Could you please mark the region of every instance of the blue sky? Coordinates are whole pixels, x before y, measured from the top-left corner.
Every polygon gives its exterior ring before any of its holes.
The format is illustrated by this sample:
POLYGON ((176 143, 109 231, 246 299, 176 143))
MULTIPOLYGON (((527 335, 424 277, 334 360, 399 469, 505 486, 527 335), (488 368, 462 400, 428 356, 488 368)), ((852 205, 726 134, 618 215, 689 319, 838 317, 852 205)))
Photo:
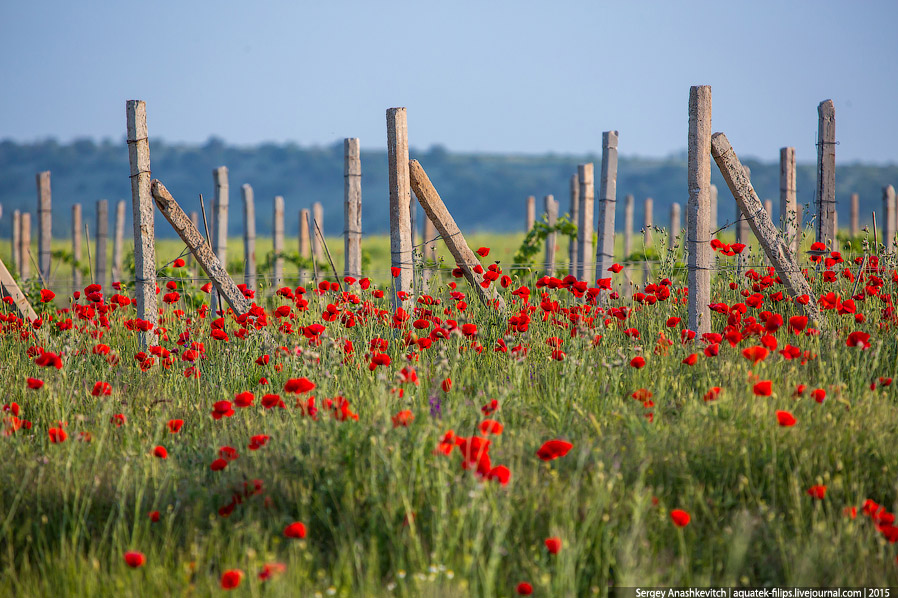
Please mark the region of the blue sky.
POLYGON ((328 144, 348 136, 359 137, 364 149, 385 147, 385 108, 407 106, 410 144, 421 149, 439 143, 453 151, 599 153, 602 130, 618 129, 623 155, 663 156, 686 148, 688 88, 695 83, 713 85, 713 129, 726 132, 739 155, 775 161, 781 146, 796 145, 799 162, 814 161, 817 103, 830 97, 836 102, 838 161, 898 162, 898 53, 894 25, 898 20, 898 1, 536 2, 467 2, 235 1, 53 2, 5 2, 0 5, 0 138, 20 140, 124 137, 126 99, 146 100, 150 135, 170 141, 202 142, 213 135, 235 144, 293 141, 302 145, 328 144))

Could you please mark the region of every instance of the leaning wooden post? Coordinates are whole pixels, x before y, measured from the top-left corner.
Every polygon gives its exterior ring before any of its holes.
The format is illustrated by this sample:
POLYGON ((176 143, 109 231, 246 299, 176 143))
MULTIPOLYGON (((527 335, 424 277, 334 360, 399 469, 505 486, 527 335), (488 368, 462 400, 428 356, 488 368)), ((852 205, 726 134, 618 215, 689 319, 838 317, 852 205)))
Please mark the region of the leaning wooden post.
POLYGON ((72 249, 73 261, 72 268, 74 289, 79 290, 82 286, 82 274, 80 268, 80 264, 82 257, 82 207, 80 203, 77 203, 72 206, 72 249))
MULTIPOLYGON (((324 254, 324 248, 322 238, 318 235, 311 232, 314 228, 310 223, 310 235, 312 239, 312 253, 316 263, 323 263, 325 259, 324 254)), ((314 202, 312 208, 312 217, 314 221, 321 230, 323 235, 324 226, 323 219, 323 205, 319 202, 314 202)))
POLYGON ((686 236, 688 253, 687 261, 688 275, 688 329, 701 334, 710 332, 710 285, 712 254, 710 242, 712 208, 711 204, 712 194, 710 158, 711 144, 712 97, 710 86, 691 86, 689 100, 688 155, 687 185, 689 195, 687 206, 687 232, 686 236))
POLYGON ((594 167, 592 163, 578 165, 578 177, 580 184, 580 209, 578 217, 578 270, 576 274, 578 279, 587 280, 593 273, 594 252, 593 247, 594 221, 594 167))
POLYGON ((792 297, 806 295, 809 299, 808 303, 800 307, 806 315, 817 321, 818 328, 822 324, 813 292, 800 270, 784 240, 777 234, 777 230, 769 216, 765 214, 762 206, 740 162, 724 133, 716 133, 712 136, 711 145, 712 155, 747 221, 781 280, 792 297))
POLYGON ((625 196, 624 221, 624 253, 625 259, 628 259, 632 252, 633 223, 634 211, 634 197, 631 193, 625 196))
POLYGON ((19 271, 20 277, 24 280, 29 279, 31 274, 31 254, 30 250, 31 242, 31 215, 28 211, 21 214, 20 223, 19 246, 20 267, 19 271))
MULTIPOLYGON (((615 224, 616 202, 616 186, 618 159, 618 131, 609 131, 602 134, 602 158, 598 213, 598 235, 596 252, 595 279, 611 278, 609 268, 613 265, 614 259, 615 224)), ((590 274, 586 271, 584 277, 590 274)))
POLYGON ((718 221, 718 189, 716 185, 712 184, 710 186, 710 219, 709 230, 712 235, 716 232, 719 226, 718 221))
POLYGON ((850 234, 853 238, 858 236, 859 232, 859 193, 852 193, 850 197, 850 234))
MULTIPOLYGON (((153 199, 150 190, 150 158, 146 117, 146 107, 144 101, 130 100, 126 104, 127 118, 127 135, 131 173, 133 230, 134 230, 135 292, 137 317, 156 325, 158 318, 156 290, 156 261, 153 199)), ((150 337, 150 332, 140 332, 141 345, 147 345, 150 337)))
POLYGON ((0 287, 2 287, 7 295, 11 297, 23 319, 29 322, 35 321, 38 317, 25 296, 4 263, 0 259, 0 287))
POLYGON ((123 240, 126 211, 126 203, 123 199, 116 203, 116 215, 114 227, 113 254, 113 264, 112 269, 114 281, 121 281, 123 276, 123 240))
POLYGON ((13 210, 12 233, 12 250, 11 250, 13 266, 21 278, 22 272, 21 249, 21 214, 20 210, 13 210))
POLYGON ((151 190, 156 206, 194 255, 209 277, 220 296, 224 298, 238 316, 249 311, 250 303, 231 278, 224 267, 223 263, 215 254, 199 231, 193 224, 162 183, 157 180, 153 180, 151 190))
POLYGON ((256 264, 256 223, 255 216, 254 195, 252 187, 248 184, 243 184, 241 188, 244 212, 244 282, 248 289, 255 291, 257 287, 256 264))
MULTIPOLYGON (((579 197, 579 179, 577 173, 571 176, 570 185, 570 206, 569 213, 570 221, 576 226, 578 222, 580 204, 579 197)), ((569 254, 569 274, 576 276, 578 265, 578 240, 577 236, 571 236, 569 240, 569 246, 568 250, 569 254)))
POLYGON ((50 285, 51 263, 52 223, 51 177, 49 170, 37 174, 36 179, 38 198, 37 214, 38 218, 38 264, 41 277, 45 284, 50 285))
POLYGON ((535 196, 528 196, 526 200, 525 217, 525 232, 528 233, 532 230, 535 224, 535 196))
POLYGON ((883 208, 882 213, 883 229, 882 242, 885 247, 885 253, 892 253, 894 250, 895 239, 896 209, 896 196, 894 187, 891 185, 883 187, 882 206, 883 208))
POLYGON ((344 144, 344 275, 358 279, 362 277, 361 258, 362 215, 361 174, 359 138, 345 138, 344 144))
POLYGON ((481 264, 465 240, 460 230, 424 170, 416 159, 407 162, 411 186, 427 216, 434 224, 474 292, 483 303, 504 310, 505 306, 504 300, 494 289, 490 290, 481 286, 484 277, 472 269, 481 264))
POLYGON ((274 200, 273 221, 273 254, 272 275, 274 288, 278 288, 283 283, 284 249, 284 200, 282 196, 275 196, 274 200))
POLYGON ((835 187, 835 113, 833 100, 825 100, 818 105, 817 178, 817 194, 816 198, 817 210, 816 241, 825 243, 836 240, 835 212, 836 208, 835 187))
MULTIPOLYGON (((545 271, 547 276, 554 276, 555 272, 555 264, 557 237, 557 232, 552 231, 546 236, 545 255, 545 271)), ((558 204, 554 199, 553 195, 547 195, 544 199, 544 204, 546 215, 546 221, 550 229, 555 227, 557 223, 558 211, 558 204)))
POLYGON ((413 289, 414 272, 409 207, 410 198, 408 134, 406 108, 389 108, 386 113, 389 179, 389 191, 391 250, 391 267, 399 269, 397 276, 393 277, 393 308, 404 304, 411 296, 413 289))
POLYGON ((800 241, 800 230, 798 226, 796 210, 796 172, 795 151, 794 147, 783 147, 780 151, 780 221, 784 236, 793 255, 797 255, 797 248, 800 241))
POLYGON ((95 279, 98 284, 105 288, 107 278, 108 232, 108 201, 104 199, 97 201, 96 215, 97 219, 96 233, 95 270, 95 279))

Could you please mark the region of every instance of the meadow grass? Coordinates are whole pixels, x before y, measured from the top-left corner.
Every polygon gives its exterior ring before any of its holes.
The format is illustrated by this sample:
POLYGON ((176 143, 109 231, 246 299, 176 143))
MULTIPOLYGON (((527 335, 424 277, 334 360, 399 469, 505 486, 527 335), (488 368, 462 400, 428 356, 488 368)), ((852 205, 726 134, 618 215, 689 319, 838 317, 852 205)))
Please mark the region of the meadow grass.
MULTIPOLYGON (((292 333, 277 332, 281 318, 269 317, 279 351, 251 331, 243 341, 233 335, 239 325, 227 318, 228 343, 210 338, 210 318, 200 319, 189 297, 206 297, 191 284, 180 287, 182 301, 163 308, 168 337, 159 344, 175 352, 182 331, 206 347, 196 364, 201 378, 185 377, 183 361, 142 371, 134 356, 144 348, 122 322, 134 317, 133 306, 108 314, 109 329, 93 339, 97 326, 40 304, 45 322, 29 339, 9 322, 0 335, 0 376, 7 390, 1 404, 17 403, 32 427, 0 437, 5 457, 0 463, 0 585, 8 595, 99 596, 218 595, 223 571, 238 568, 246 574, 236 596, 512 596, 519 581, 528 581, 538 596, 606 595, 612 585, 898 585, 897 549, 861 509, 868 498, 893 511, 898 498, 897 427, 895 389, 876 380, 898 375, 894 322, 882 314, 879 298, 857 303, 867 322, 827 310, 818 335, 792 335, 784 326, 774 333, 780 350, 788 343, 808 352, 806 359, 786 359, 776 352, 753 366, 740 352, 759 340, 748 336, 734 348, 724 341, 717 357, 705 357, 702 342, 680 343, 686 310, 675 294, 650 306, 639 303, 625 322, 599 313, 573 337, 565 313, 543 314, 541 292, 567 309, 584 303, 566 290, 532 289, 535 278, 519 270, 507 291, 508 314, 481 307, 460 278, 458 289, 469 294, 466 310, 453 309, 445 274, 432 294, 443 302, 413 316, 477 324, 476 344, 457 331, 422 351, 405 345, 406 328, 389 328, 390 302, 354 288, 374 313, 347 302, 338 307, 356 312, 356 326, 320 319, 339 294, 307 295, 309 311, 291 310, 292 333), (491 417, 504 425, 503 434, 491 437, 490 460, 512 471, 507 486, 462 469, 458 448, 448 456, 434 452, 447 429, 465 437, 476 435, 492 398, 501 406, 491 417), (284 388, 286 380, 301 377, 316 383, 317 421, 304 414, 284 388), (526 332, 508 332, 508 318, 523 307, 511 290, 531 283, 532 320, 526 332), (218 421, 212 418, 213 403, 253 391, 256 403, 218 421), (366 352, 373 338, 387 339, 392 364, 369 370, 366 352), (535 454, 545 441, 558 438, 574 444, 567 456, 544 463, 535 454), (35 345, 64 356, 62 369, 38 367, 25 351, 35 345), (346 397, 359 420, 338 421, 323 407, 326 398, 346 397), (235 447, 240 456, 221 471, 209 470, 221 446, 235 447), (846 335, 855 330, 870 332, 870 348, 846 347, 846 335), (255 577, 266 563, 285 563, 285 573, 265 582, 255 577), (130 570, 121 556, 131 549, 146 554, 146 566, 130 570), (297 520, 308 526, 305 540, 283 537, 284 527, 297 520), (264 409, 258 404, 266 392, 281 394, 287 408, 264 409), (526 355, 493 351, 499 339, 529 347, 526 355), (301 329, 316 322, 325 324, 320 344, 310 343, 301 329), (47 431, 66 421, 67 441, 51 444, 47 431), (670 521, 673 508, 690 512, 690 524, 679 528, 670 521), (798 421, 793 427, 777 426, 776 410, 789 410, 798 421), (414 367, 420 384, 399 383, 398 371, 414 367), (405 409, 415 415, 408 427, 394 427, 393 417, 405 409), (551 556, 542 542, 549 536, 562 538, 563 548, 551 556), (752 393, 757 380, 772 381, 771 397, 752 393), (75 318, 74 329, 60 332, 50 319, 75 318), (564 360, 552 359, 551 337, 560 337, 564 360), (118 361, 91 352, 97 343, 107 344, 118 361), (265 447, 248 450, 251 436, 270 435, 265 447), (111 395, 92 396, 96 381, 109 382, 111 395), (638 388, 652 392, 651 404, 630 397, 638 388), (828 488, 822 501, 807 494, 815 484, 828 488), (183 430, 173 435, 165 424, 183 418, 183 430), (723 389, 715 401, 702 400, 712 386, 723 389), (818 387, 828 393, 822 404, 809 397, 818 387), (680 363, 691 352, 700 355, 694 367, 680 363), (29 390, 29 377, 43 379, 43 389, 29 390), (152 456, 160 444, 168 449, 167 460, 152 456), (630 367, 634 356, 644 356, 646 367, 630 367), (229 517, 218 511, 240 497, 229 517), (671 316, 684 317, 673 329, 664 325, 671 316), (263 353, 272 356, 268 366, 254 363, 263 353), (803 396, 792 397, 798 384, 808 385, 803 396)), ((713 301, 733 305, 752 283, 725 272, 715 279, 713 301)), ((471 246, 484 245, 506 267, 521 237, 470 236, 471 246)), ((375 273, 387 269, 388 242, 382 237, 365 244, 375 273)), ((851 293, 848 280, 825 283, 817 276, 815 292, 851 293)), ((767 301, 747 317, 768 309, 789 318, 798 306, 767 301)), ((159 263, 175 259, 181 247, 172 240, 159 242, 159 263)), ((269 308, 293 303, 279 296, 258 301, 269 308)), ((895 297, 891 274, 880 274, 886 281, 881 294, 895 297)), ((339 269, 343 244, 328 240, 339 269)), ((726 327, 726 316, 714 314, 714 332, 726 327)), ((623 297, 608 306, 630 306, 623 297)))

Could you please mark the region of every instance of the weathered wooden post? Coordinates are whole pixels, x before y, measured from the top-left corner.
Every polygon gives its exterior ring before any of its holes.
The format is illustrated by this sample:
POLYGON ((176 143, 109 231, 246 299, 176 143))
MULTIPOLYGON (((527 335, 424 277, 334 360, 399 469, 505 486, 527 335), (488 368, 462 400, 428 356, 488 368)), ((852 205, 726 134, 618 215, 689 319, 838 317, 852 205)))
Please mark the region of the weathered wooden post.
POLYGON ((257 287, 256 264, 256 222, 255 217, 254 194, 252 187, 248 184, 243 184, 241 188, 244 212, 244 284, 246 284, 248 289, 256 291, 257 287))
POLYGON ((418 242, 417 237, 418 237, 417 208, 418 202, 416 197, 413 196, 413 193, 410 193, 409 209, 410 223, 410 229, 411 233, 410 236, 413 249, 417 246, 418 242))
POLYGON ((854 239, 859 233, 859 193, 852 193, 850 197, 850 234, 854 239))
POLYGON ((30 250, 31 244, 31 214, 28 212, 22 212, 20 220, 20 233, 19 237, 20 241, 19 247, 20 263, 19 273, 21 278, 25 280, 29 279, 31 274, 31 254, 30 250))
MULTIPOLYGON (((229 189, 228 170, 224 165, 213 169, 214 195, 212 210, 213 232, 212 230, 214 252, 225 269, 227 269, 228 212, 229 208, 229 189)), ((217 292, 212 294, 212 307, 215 314, 224 308, 220 303, 220 298, 217 292)))
POLYGON ((284 200, 282 196, 275 196, 274 200, 273 221, 273 255, 272 274, 274 287, 277 288, 283 283, 284 249, 284 200))
POLYGON ((883 187, 882 206, 882 213, 883 229, 882 242, 885 247, 885 253, 891 253, 894 251, 896 227, 896 196, 894 187, 891 185, 883 187))
POLYGON ((718 189, 715 184, 710 184, 710 211, 709 230, 712 235, 716 232, 719 227, 718 220, 718 189))
POLYGON ((765 199, 763 203, 764 208, 769 217, 772 219, 773 201, 770 199, 765 199))
POLYGON ((37 315, 34 311, 24 294, 20 289, 18 285, 2 260, 0 260, 0 288, 2 288, 6 295, 10 297, 24 320, 28 322, 32 322, 37 319, 37 315))
MULTIPOLYGON (((304 259, 314 261, 315 257, 312 255, 310 235, 311 232, 310 223, 311 214, 309 209, 301 209, 299 216, 298 246, 300 257, 304 259)), ((299 273, 300 279, 300 284, 303 284, 306 279, 309 278, 309 269, 301 268, 299 273)))
POLYGON ((121 281, 123 276, 123 240, 126 211, 126 203, 123 199, 116 203, 116 215, 114 227, 113 254, 113 264, 112 269, 114 281, 121 281))
MULTIPOLYGON (((190 219, 193 226, 198 229, 199 225, 199 214, 195 211, 190 211, 190 219)), ((191 267, 195 260, 191 251, 186 257, 185 263, 187 267, 191 267)))
POLYGON ((528 233, 533 229, 535 222, 535 196, 528 196, 526 201, 525 222, 525 232, 528 233))
POLYGON ((97 201, 96 208, 97 225, 96 229, 95 274, 95 281, 105 289, 107 280, 108 230, 108 203, 106 199, 97 201))
POLYGON ((711 86, 692 86, 690 90, 689 105, 687 185, 689 194, 687 206, 687 242, 688 256, 687 260, 688 276, 688 328, 700 334, 710 332, 710 282, 712 255, 710 244, 712 186, 710 182, 710 167, 712 100, 711 86))
MULTIPOLYGON (((134 236, 135 282, 135 293, 137 317, 156 325, 158 318, 156 287, 156 263, 154 217, 155 213, 153 200, 150 189, 150 158, 146 117, 146 107, 144 101, 130 100, 126 104, 127 120, 127 139, 131 174, 132 202, 132 213, 134 236)), ((140 332, 140 343, 145 346, 149 344, 150 332, 140 332)), ((104 227, 107 222, 104 217, 104 227)))
MULTIPOLYGON (((577 174, 571 175, 570 186, 570 207, 569 211, 570 221, 576 226, 578 222, 580 204, 579 195, 579 179, 577 174)), ((576 276, 578 265, 578 240, 576 236, 572 236, 569 240, 569 274, 576 276)))
MULTIPOLYGON (((676 247, 677 239, 681 230, 681 205, 677 202, 672 202, 670 210, 670 228, 668 240, 668 249, 672 250, 676 247)), ((688 225, 688 217, 687 219, 687 227, 688 225)))
POLYGON ((82 276, 80 268, 80 264, 82 257, 82 207, 80 203, 77 203, 72 206, 72 249, 73 263, 72 267, 73 275, 73 283, 74 289, 79 290, 82 286, 82 276))
POLYGON ((723 133, 714 133, 711 140, 712 155, 738 204, 741 212, 745 217, 764 251, 791 296, 806 295, 810 298, 808 304, 799 307, 806 315, 819 322, 820 316, 813 291, 792 257, 791 252, 777 231, 771 219, 766 215, 746 173, 732 147, 723 133))
POLYGON ((788 246, 797 259, 797 248, 800 241, 800 230, 798 226, 796 209, 796 172, 795 151, 794 147, 783 147, 780 151, 780 217, 781 227, 788 246))
POLYGON ((422 275, 422 286, 425 293, 431 293, 431 288, 430 282, 436 269, 437 258, 435 248, 438 235, 437 230, 433 223, 427 215, 425 210, 424 219, 424 223, 422 255, 424 263, 422 275))
POLYGON ((386 113, 388 156, 391 248, 391 268, 399 268, 398 275, 393 277, 393 307, 397 308, 411 298, 414 275, 409 207, 411 192, 409 180, 409 156, 406 108, 389 108, 386 113), (406 298, 401 300, 400 293, 406 298))
MULTIPOLYGON (((557 237, 557 232, 551 232, 546 236, 545 255, 545 271, 547 276, 554 276, 555 272, 555 261, 557 237)), ((554 227, 557 223, 558 211, 558 204, 554 199, 554 195, 545 195, 544 202, 547 223, 550 228, 554 227)))
POLYGON ((593 273, 593 262, 594 256, 593 245, 594 223, 594 167, 592 163, 578 165, 578 177, 580 184, 580 208, 578 218, 578 270, 576 275, 578 279, 587 280, 593 273))
POLYGON ((20 210, 13 210, 12 235, 12 248, 11 250, 13 266, 20 278, 22 274, 21 245, 21 214, 20 210))
MULTIPOLYGON (((312 252, 314 260, 318 263, 322 263, 325 261, 324 254, 324 247, 322 237, 313 233, 315 226, 311 221, 308 229, 312 240, 312 252)), ((314 202, 312 208, 312 217, 323 234, 324 230, 323 215, 323 205, 319 202, 314 202)))
POLYGON ((597 241, 595 279, 608 278, 612 275, 608 270, 613 265, 614 257, 615 223, 616 203, 616 185, 618 158, 618 131, 603 132, 602 145, 602 157, 598 217, 598 237, 597 241))
MULTIPOLYGON (((653 198, 646 198, 644 201, 644 250, 646 250, 652 245, 653 237, 652 233, 653 223, 653 198)), ((643 286, 649 283, 651 276, 651 265, 646 258, 643 262, 643 286)))
POLYGON ((818 105, 817 177, 817 202, 816 241, 826 243, 836 240, 836 232, 835 213, 836 209, 835 186, 835 113, 833 100, 825 100, 818 105))
POLYGON ((344 144, 344 275, 358 279, 362 277, 361 258, 362 211, 360 149, 358 138, 345 138, 344 144))
POLYGON ((625 259, 628 259, 632 252, 633 223, 634 213, 634 197, 631 193, 625 196, 624 221, 624 253, 625 259))
POLYGON ((51 179, 50 171, 45 171, 37 174, 36 179, 38 198, 37 214, 38 218, 38 261, 40 276, 46 285, 50 285, 51 266, 52 222, 51 179))
POLYGON ((800 261, 801 242, 803 233, 803 205, 796 203, 795 215, 796 229, 796 239, 794 245, 794 258, 796 262, 800 261))

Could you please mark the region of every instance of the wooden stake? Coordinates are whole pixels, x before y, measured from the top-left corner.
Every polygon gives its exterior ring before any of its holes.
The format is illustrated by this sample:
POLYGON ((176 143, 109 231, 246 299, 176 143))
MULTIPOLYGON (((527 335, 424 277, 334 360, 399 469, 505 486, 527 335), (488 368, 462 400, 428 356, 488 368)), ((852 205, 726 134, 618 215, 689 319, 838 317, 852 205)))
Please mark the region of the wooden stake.
POLYGON ((13 210, 12 235, 12 248, 11 250, 13 266, 18 275, 21 277, 22 273, 21 246, 21 214, 20 210, 13 210))
POLYGON ((284 246, 284 200, 282 196, 275 196, 274 201, 273 228, 273 245, 274 261, 272 271, 274 287, 277 289, 283 284, 284 246))
POLYGON ((391 251, 391 267, 399 269, 398 276, 393 277, 393 308, 397 308, 411 298, 414 273, 409 207, 410 198, 408 138, 406 108, 389 108, 386 113, 388 154, 391 251), (399 299, 400 292, 407 300, 399 299))
POLYGON ((625 196, 624 223, 624 253, 625 259, 628 259, 632 252, 633 225, 634 209, 634 197, 631 193, 625 196))
POLYGON ((359 138, 345 138, 344 144, 344 275, 358 279, 362 278, 361 255, 362 217, 361 172, 359 138))
POLYGON ((618 156, 618 131, 609 131, 602 134, 602 158, 600 188, 598 203, 598 235, 596 252, 595 279, 608 278, 612 275, 608 270, 614 262, 615 223, 616 201, 616 187, 618 156))
MULTIPOLYGON (((198 230, 199 220, 199 214, 195 211, 190 211, 190 218, 191 222, 198 230)), ((191 267, 194 261, 193 255, 192 253, 188 253, 185 261, 187 266, 191 267)))
POLYGON ((20 223, 20 233, 19 237, 20 241, 19 250, 20 266, 19 273, 22 280, 29 280, 31 271, 30 255, 31 239, 31 215, 28 211, 21 214, 20 223))
POLYGON ((116 215, 114 227, 113 256, 113 281, 121 281, 123 277, 123 240, 126 210, 126 203, 123 199, 116 203, 116 215))
POLYGON ((213 212, 213 239, 215 254, 223 265, 227 267, 228 214, 229 208, 229 188, 228 169, 224 165, 213 170, 214 191, 213 212))
POLYGON ((836 210, 835 185, 835 113, 833 100, 825 100, 818 105, 817 177, 817 192, 816 196, 817 212, 816 241, 827 243, 836 240, 836 227, 834 214, 836 210))
MULTIPOLYGON (((317 234, 312 234, 310 229, 310 234, 312 242, 312 256, 317 263, 320 263, 324 261, 323 237, 319 237, 317 234)), ((313 229, 317 222, 317 227, 323 229, 323 205, 319 202, 315 202, 312 207, 313 229)))
POLYGON ((653 223, 653 198, 646 198, 644 201, 644 237, 643 241, 646 249, 652 245, 653 237, 652 233, 653 223))
POLYGON ((580 182, 580 209, 578 217, 578 270, 576 275, 578 279, 586 280, 593 275, 593 262, 595 254, 593 248, 594 220, 594 165, 590 163, 578 165, 578 178, 580 182))
POLYGON ((160 181, 153 179, 151 189, 156 206, 194 255, 197 261, 207 274, 221 297, 225 299, 236 315, 242 315, 249 310, 250 304, 224 268, 223 264, 203 237, 165 187, 160 181))
MULTIPOLYGON (((577 226, 578 221, 580 204, 579 195, 579 178, 577 174, 571 175, 570 186, 570 203, 569 216, 572 223, 577 226)), ((569 274, 576 276, 578 268, 578 240, 576 236, 572 236, 569 240, 569 274)))
POLYGON ((780 151, 780 217, 781 227, 788 246, 793 255, 797 256, 797 250, 800 239, 800 229, 798 225, 796 209, 796 172, 795 151, 794 147, 783 147, 780 151))
POLYGON ((80 203, 77 203, 72 206, 72 247, 73 263, 72 267, 73 271, 73 287, 77 290, 82 288, 82 274, 80 268, 80 264, 82 257, 82 207, 80 203))
POLYGON ((50 171, 45 171, 37 174, 36 179, 38 198, 37 214, 38 218, 38 259, 40 277, 49 285, 51 270, 52 218, 51 179, 50 171))
POLYGON ((437 230, 433 223, 430 219, 425 217, 424 220, 423 245, 423 259, 427 262, 436 264, 436 240, 438 236, 437 230))
POLYGON ((670 210, 670 227, 668 241, 668 249, 673 251, 677 244, 677 238, 681 231, 681 205, 677 202, 672 202, 670 210))
POLYGON ((489 290, 482 287, 483 277, 472 269, 481 263, 465 241, 461 232, 430 180, 423 168, 416 160, 410 160, 409 165, 410 184, 429 219, 433 222, 474 292, 483 303, 504 310, 505 306, 504 300, 493 289, 489 290))
POLYGON ((533 228, 535 224, 535 196, 528 196, 526 201, 525 220, 525 229, 528 234, 533 228))
POLYGON ((257 290, 256 259, 256 226, 253 188, 248 184, 243 184, 241 188, 244 212, 244 282, 250 290, 257 290))
POLYGON ((13 277, 1 259, 0 261, 0 285, 4 290, 5 294, 11 297, 23 319, 32 322, 37 319, 37 315, 24 295, 13 277))
MULTIPOLYGON (((156 262, 153 200, 150 191, 150 158, 146 117, 146 107, 144 101, 130 100, 126 104, 127 120, 127 137, 131 173, 132 203, 132 213, 134 240, 136 314, 138 318, 156 325, 158 320, 158 314, 156 290, 156 262)), ((143 346, 147 345, 152 332, 140 332, 140 341, 143 346)))
POLYGON ((791 252, 777 232, 770 217, 764 213, 763 208, 740 162, 724 133, 716 133, 712 136, 711 147, 712 155, 747 221, 787 290, 793 297, 805 295, 809 298, 808 304, 798 307, 808 316, 815 320, 818 327, 822 324, 813 291, 792 256, 791 252))
MULTIPOLYGON (((546 236, 545 255, 545 271, 547 276, 554 276, 555 272, 555 264, 557 237, 557 232, 551 232, 546 236)), ((546 215, 546 222, 550 228, 554 228, 557 224, 558 210, 558 204, 554 199, 553 195, 547 195, 544 199, 544 204, 546 215)))
POLYGON ((883 231, 882 238, 882 242, 885 247, 885 253, 888 254, 894 252, 896 229, 895 231, 896 217, 896 196, 894 187, 891 185, 883 187, 882 206, 883 207, 882 220, 883 231))
POLYGON ((850 234, 853 238, 858 236, 859 232, 859 193, 852 193, 850 197, 850 234))
MULTIPOLYGON (((298 249, 301 258, 311 260, 313 265, 313 269, 317 271, 317 263, 311 251, 310 234, 310 210, 306 209, 302 209, 299 214, 298 249)), ((300 285, 308 278, 308 272, 305 268, 300 270, 300 285)))
POLYGON ((716 219, 716 205, 712 205, 712 197, 716 201, 716 187, 710 184, 711 169, 710 164, 712 105, 711 86, 691 86, 689 95, 688 154, 687 184, 689 195, 687 206, 687 233, 686 237, 688 277, 688 328, 700 335, 710 331, 710 280, 712 257, 710 244, 712 228, 711 219, 716 219))
POLYGON ((96 207, 97 224, 96 228, 95 277, 97 283, 105 289, 107 282, 107 277, 108 233, 108 201, 104 199, 97 201, 96 207))
POLYGON ((710 214, 709 229, 713 236, 719 227, 718 220, 718 189, 716 185, 712 184, 710 186, 710 214))

